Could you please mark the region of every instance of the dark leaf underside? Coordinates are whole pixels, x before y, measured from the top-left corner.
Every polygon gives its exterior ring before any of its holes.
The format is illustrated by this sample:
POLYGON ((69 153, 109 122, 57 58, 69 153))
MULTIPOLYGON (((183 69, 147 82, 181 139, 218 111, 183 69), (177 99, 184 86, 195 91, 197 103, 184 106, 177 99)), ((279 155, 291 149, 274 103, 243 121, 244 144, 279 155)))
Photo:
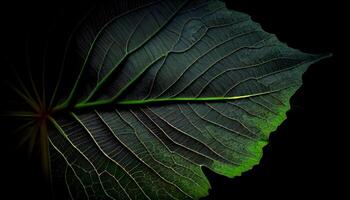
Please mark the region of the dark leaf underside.
POLYGON ((94 25, 99 21, 92 17, 83 22, 78 32, 78 53, 82 59, 78 72, 70 74, 69 67, 65 66, 58 82, 64 82, 64 77, 69 75, 77 77, 70 88, 57 86, 60 95, 53 94, 55 104, 48 128, 49 148, 53 186, 63 186, 68 198, 75 199, 197 199, 207 195, 210 185, 200 166, 205 166, 217 173, 230 177, 235 177, 248 170, 258 163, 262 155, 262 149, 267 143, 269 134, 274 131, 285 118, 285 114, 289 107, 289 100, 302 83, 302 75, 309 65, 324 57, 324 55, 311 55, 290 48, 285 44, 279 42, 275 35, 266 32, 246 14, 227 9, 222 1, 212 0, 187 1, 181 0, 165 0, 147 3, 135 9, 111 18, 100 26, 94 25))

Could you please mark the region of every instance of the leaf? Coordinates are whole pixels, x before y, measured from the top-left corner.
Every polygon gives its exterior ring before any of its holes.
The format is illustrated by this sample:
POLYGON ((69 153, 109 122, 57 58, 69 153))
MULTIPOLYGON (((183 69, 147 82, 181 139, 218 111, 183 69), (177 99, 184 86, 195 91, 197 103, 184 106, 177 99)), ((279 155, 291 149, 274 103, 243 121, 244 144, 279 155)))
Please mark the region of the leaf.
POLYGON ((49 120, 51 124, 41 123, 39 131, 48 134, 51 173, 54 189, 63 185, 68 198, 75 199, 196 199, 208 195, 210 184, 200 167, 204 166, 219 174, 234 178, 259 163, 262 153, 262 148, 267 144, 269 136, 281 123, 290 107, 289 100, 302 83, 302 75, 309 65, 327 56, 307 54, 291 48, 279 41, 275 35, 266 32, 246 14, 227 9, 222 1, 212 0, 189 1, 181 0, 164 0, 147 3, 104 21, 101 26, 95 25, 92 17, 84 21, 77 34, 78 53, 82 59, 76 74, 70 73, 75 78, 70 88, 61 83, 70 71, 65 65, 62 71, 51 101, 55 104, 53 109, 40 108, 40 102, 35 103, 28 93, 16 90, 33 108, 41 120, 49 120))

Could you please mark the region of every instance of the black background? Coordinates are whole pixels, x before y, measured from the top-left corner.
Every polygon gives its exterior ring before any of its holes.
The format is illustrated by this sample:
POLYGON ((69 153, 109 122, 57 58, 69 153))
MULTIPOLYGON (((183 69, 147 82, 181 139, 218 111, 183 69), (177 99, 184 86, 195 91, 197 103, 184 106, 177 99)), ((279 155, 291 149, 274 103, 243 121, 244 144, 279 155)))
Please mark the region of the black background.
MULTIPOLYGON (((205 169, 212 186, 210 195, 205 199, 250 199, 249 197, 284 199, 291 198, 299 199, 307 197, 313 199, 319 197, 329 197, 329 199, 339 199, 350 180, 346 176, 348 155, 344 154, 347 150, 347 143, 345 137, 349 132, 342 128, 347 118, 346 95, 348 91, 344 87, 348 81, 345 70, 350 65, 340 61, 342 57, 346 52, 346 30, 350 23, 346 19, 346 6, 339 1, 270 1, 231 0, 226 2, 230 8, 248 13, 255 21, 259 22, 266 31, 276 34, 279 39, 292 47, 311 53, 333 53, 332 57, 312 65, 303 77, 304 84, 291 100, 292 109, 287 114, 288 118, 271 136, 269 145, 264 148, 264 155, 260 164, 240 177, 229 179, 215 174, 205 169)), ((5 79, 9 69, 12 64, 24 59, 25 42, 42 44, 48 35, 66 36, 76 22, 87 10, 93 2, 80 0, 72 1, 60 1, 54 0, 44 2, 14 1, 1 5, 1 34, 1 48, 4 56, 1 68, 1 78, 5 79), (60 31, 55 31, 58 26, 60 31)), ((37 169, 37 159, 25 160, 21 151, 15 151, 13 147, 14 141, 8 130, 4 129, 1 133, 1 146, 5 147, 1 154, 1 165, 4 169, 0 171, 3 193, 9 196, 3 199, 46 199, 48 194, 48 187, 37 169)), ((42 45, 32 49, 34 54, 42 55, 42 45)), ((1 121, 6 124, 11 126, 11 122, 1 121)), ((3 94, 7 88, 1 87, 3 94)), ((6 98, 6 92, 2 99, 6 98)))

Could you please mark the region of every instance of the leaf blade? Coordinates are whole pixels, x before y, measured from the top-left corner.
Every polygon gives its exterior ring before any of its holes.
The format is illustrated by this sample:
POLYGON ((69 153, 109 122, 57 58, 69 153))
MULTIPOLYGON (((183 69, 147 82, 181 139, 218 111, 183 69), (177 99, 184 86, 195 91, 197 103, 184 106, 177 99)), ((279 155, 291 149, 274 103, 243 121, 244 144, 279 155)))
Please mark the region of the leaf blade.
MULTIPOLYGON (((72 107, 67 110, 71 115, 61 114, 55 116, 53 123, 57 130, 52 130, 49 136, 51 144, 55 151, 52 156, 60 157, 52 162, 65 167, 63 175, 70 198, 81 196, 94 198, 127 199, 197 199, 207 195, 210 185, 201 168, 205 166, 217 173, 230 177, 238 176, 258 164, 269 136, 286 117, 285 113, 290 108, 289 99, 302 84, 302 75, 311 64, 328 56, 307 54, 291 48, 277 40, 276 36, 266 32, 246 14, 226 9, 222 2, 212 0, 192 1, 187 4, 179 0, 177 6, 164 19, 164 24, 153 21, 159 28, 153 29, 143 36, 141 32, 147 28, 146 18, 157 19, 144 11, 125 17, 126 22, 130 17, 133 26, 127 28, 124 39, 117 43, 110 34, 122 33, 121 29, 101 30, 101 37, 95 39, 85 58, 84 65, 70 94, 66 100, 72 107), (67 179, 69 173, 74 175, 76 179, 71 180, 71 185, 67 179), (77 83, 82 80, 89 80, 84 86, 77 83), (73 192, 84 187, 84 192, 75 194, 73 192)), ((159 11, 157 3, 146 9, 159 11)), ((122 22, 112 22, 110 26, 122 26, 122 22)), ((169 0, 165 4, 173 2, 169 0)))

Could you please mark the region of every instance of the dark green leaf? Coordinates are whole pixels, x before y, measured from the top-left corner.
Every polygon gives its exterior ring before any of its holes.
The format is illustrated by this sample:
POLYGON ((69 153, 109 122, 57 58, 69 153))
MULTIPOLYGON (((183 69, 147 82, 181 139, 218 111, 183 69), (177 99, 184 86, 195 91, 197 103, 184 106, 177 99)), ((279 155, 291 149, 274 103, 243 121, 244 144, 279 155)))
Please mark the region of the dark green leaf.
MULTIPOLYGON (((222 1, 212 0, 187 1, 183 0, 165 0, 144 4, 138 8, 113 17, 101 26, 94 27, 92 21, 83 23, 78 36, 78 52, 82 59, 82 64, 71 88, 61 88, 66 95, 59 96, 60 101, 48 115, 52 126, 48 129, 50 158, 54 185, 64 185, 67 195, 74 199, 197 199, 207 195, 210 185, 201 168, 205 166, 217 173, 230 177, 238 176, 258 164, 262 154, 262 149, 267 143, 269 136, 286 117, 285 112, 290 109, 289 100, 302 83, 302 75, 309 65, 328 55, 312 55, 295 50, 280 42, 275 35, 266 32, 246 14, 227 9, 222 1)), ((41 106, 33 103, 34 108, 39 111, 41 106)), ((46 132, 46 126, 39 126, 44 127, 42 132, 46 132)), ((65 66, 66 73, 70 69, 65 66)))

